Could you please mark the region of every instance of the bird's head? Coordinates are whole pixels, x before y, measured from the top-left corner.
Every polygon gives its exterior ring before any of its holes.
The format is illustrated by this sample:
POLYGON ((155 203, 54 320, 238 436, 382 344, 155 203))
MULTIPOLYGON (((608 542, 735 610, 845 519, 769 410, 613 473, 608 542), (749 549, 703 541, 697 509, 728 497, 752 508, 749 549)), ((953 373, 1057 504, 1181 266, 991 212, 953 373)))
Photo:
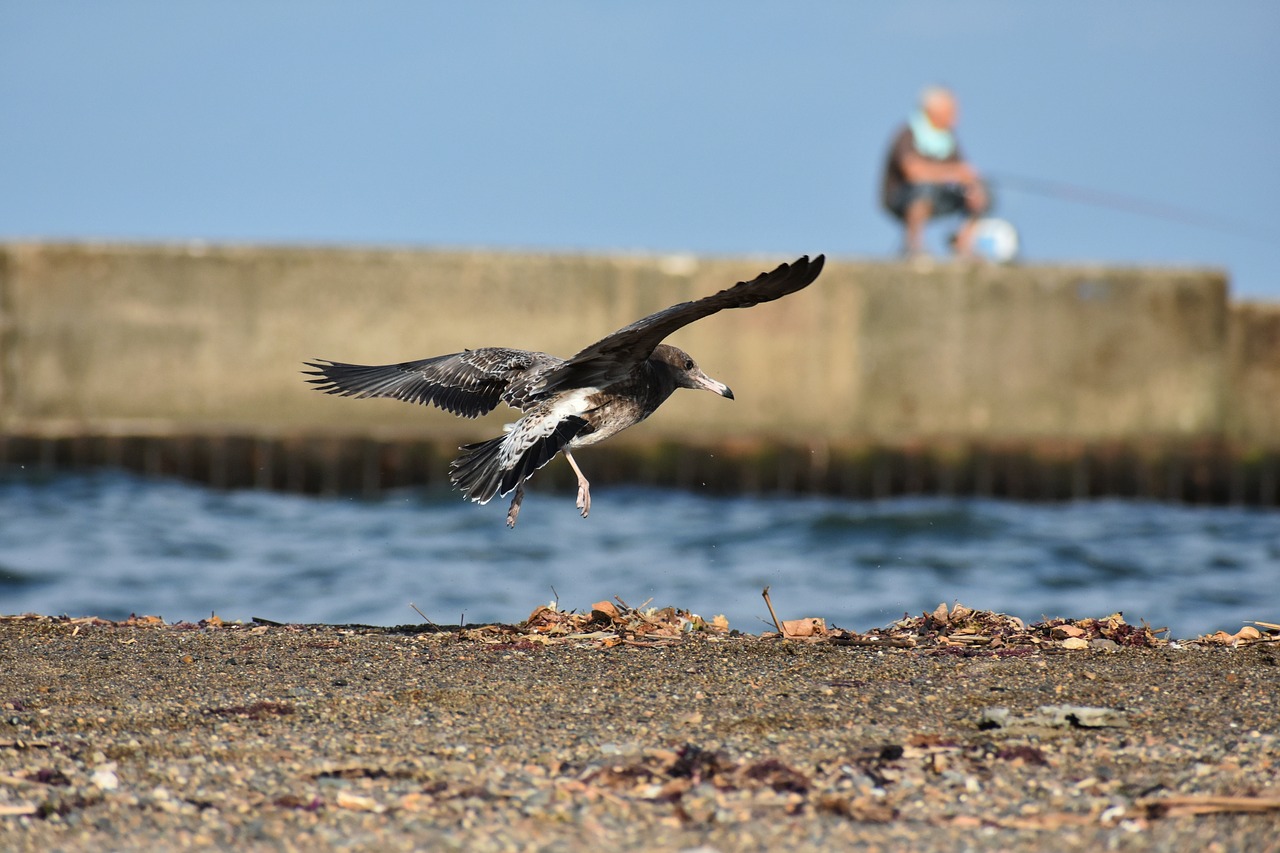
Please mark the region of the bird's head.
POLYGON ((676 347, 662 343, 654 351, 649 360, 668 370, 674 380, 676 387, 711 391, 729 399, 734 399, 734 394, 728 386, 706 375, 688 354, 676 347))

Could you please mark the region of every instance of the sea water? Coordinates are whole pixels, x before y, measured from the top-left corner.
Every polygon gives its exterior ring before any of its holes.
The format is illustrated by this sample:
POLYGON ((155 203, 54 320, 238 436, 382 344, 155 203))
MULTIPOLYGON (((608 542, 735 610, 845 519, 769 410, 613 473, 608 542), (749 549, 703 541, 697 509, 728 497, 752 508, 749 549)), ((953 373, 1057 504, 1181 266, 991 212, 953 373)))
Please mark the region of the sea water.
POLYGON ((754 634, 770 626, 761 593, 767 585, 780 619, 819 616, 840 627, 864 631, 948 601, 1026 618, 1103 616, 1118 611, 1184 638, 1224 628, 1233 632, 1250 620, 1280 622, 1280 514, 1272 510, 1198 507, 1118 500, 1039 504, 965 498, 923 497, 865 501, 820 497, 722 496, 634 487, 597 487, 589 519, 578 517, 571 493, 530 492, 515 530, 504 526, 505 501, 477 507, 454 493, 429 490, 393 491, 375 499, 222 490, 111 471, 40 473, 0 470, 0 612, 121 618, 133 613, 195 621, 215 613, 222 619, 398 625, 422 621, 414 606, 439 625, 520 620, 541 603, 579 609, 615 596, 630 605, 677 606, 709 617, 723 613, 734 627, 754 634))

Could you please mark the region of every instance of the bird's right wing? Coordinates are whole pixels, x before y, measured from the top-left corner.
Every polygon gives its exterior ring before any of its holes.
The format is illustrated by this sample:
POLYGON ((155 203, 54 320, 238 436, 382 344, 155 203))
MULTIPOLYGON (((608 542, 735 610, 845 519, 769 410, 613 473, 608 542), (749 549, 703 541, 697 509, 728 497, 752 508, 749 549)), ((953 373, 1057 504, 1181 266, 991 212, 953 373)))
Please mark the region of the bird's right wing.
POLYGON ((412 403, 436 406, 455 415, 472 418, 488 413, 509 396, 512 387, 522 388, 531 377, 560 364, 562 360, 544 353, 502 348, 483 348, 398 364, 373 366, 348 364, 323 360, 305 363, 314 370, 302 371, 307 375, 319 378, 306 380, 325 393, 359 398, 388 397, 412 403))
POLYGON ((551 392, 566 386, 601 386, 626 374, 637 364, 648 358, 659 343, 680 328, 725 309, 748 307, 774 300, 803 289, 817 278, 824 265, 824 255, 812 259, 805 255, 791 263, 784 263, 773 270, 709 296, 675 305, 636 321, 589 346, 546 374, 533 387, 536 392, 551 392))

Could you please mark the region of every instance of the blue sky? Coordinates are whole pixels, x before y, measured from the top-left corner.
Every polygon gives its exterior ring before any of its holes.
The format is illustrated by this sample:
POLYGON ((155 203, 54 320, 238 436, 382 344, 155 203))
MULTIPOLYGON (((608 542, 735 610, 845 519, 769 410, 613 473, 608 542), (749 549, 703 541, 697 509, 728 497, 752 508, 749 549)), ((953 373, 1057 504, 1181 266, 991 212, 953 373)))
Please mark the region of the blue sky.
POLYGON ((885 143, 927 82, 949 84, 961 97, 961 142, 978 169, 1120 194, 1232 223, 1210 228, 998 186, 1001 214, 1019 226, 1028 262, 1098 261, 1228 268, 1236 296, 1280 300, 1280 157, 1280 4, 1272 2, 978 3, 529 2, 25 2, 0 0, 0 239, 188 240, 521 249, 891 257, 899 246, 897 230, 876 207, 875 196, 885 143))

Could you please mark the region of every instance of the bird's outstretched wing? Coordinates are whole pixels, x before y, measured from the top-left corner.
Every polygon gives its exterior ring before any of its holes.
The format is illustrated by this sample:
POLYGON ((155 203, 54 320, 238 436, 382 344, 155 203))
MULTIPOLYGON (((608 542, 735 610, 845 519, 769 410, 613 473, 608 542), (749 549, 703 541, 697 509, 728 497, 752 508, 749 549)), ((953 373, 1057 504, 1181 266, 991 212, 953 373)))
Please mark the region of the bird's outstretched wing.
POLYGON ((307 380, 325 393, 356 397, 387 397, 418 404, 433 405, 461 417, 472 418, 489 413, 503 400, 516 408, 524 408, 523 390, 547 370, 562 364, 562 360, 544 353, 502 348, 483 348, 403 363, 377 366, 357 365, 321 360, 305 363, 312 369, 302 373, 319 378, 307 380))
POLYGON ((547 372, 531 389, 536 393, 546 394, 567 386, 599 387, 623 376, 635 365, 648 358, 658 344, 675 331, 698 320, 726 309, 748 307, 774 300, 803 289, 815 280, 823 268, 825 257, 819 254, 812 262, 806 255, 789 264, 784 263, 773 270, 704 298, 677 304, 632 323, 580 351, 561 365, 547 372))

